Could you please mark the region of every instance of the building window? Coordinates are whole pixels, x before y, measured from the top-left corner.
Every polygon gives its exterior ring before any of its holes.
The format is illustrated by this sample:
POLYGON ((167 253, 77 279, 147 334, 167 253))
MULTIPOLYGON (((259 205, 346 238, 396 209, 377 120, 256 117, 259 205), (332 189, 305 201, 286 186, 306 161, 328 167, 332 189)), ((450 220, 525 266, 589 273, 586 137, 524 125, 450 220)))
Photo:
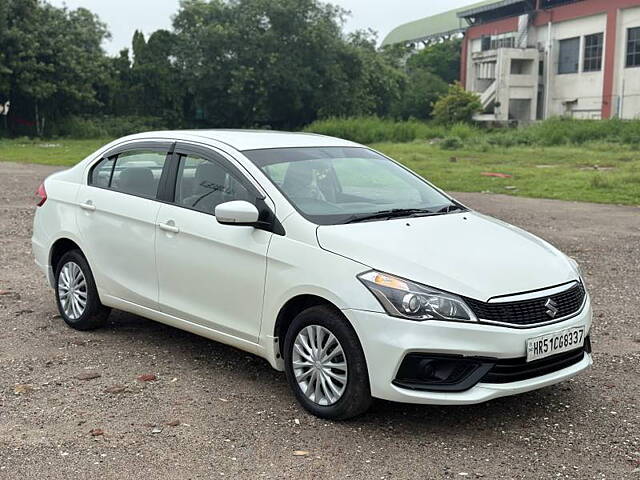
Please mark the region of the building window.
POLYGON ((603 49, 604 37, 603 33, 602 33, 585 36, 584 59, 583 72, 591 72, 600 71, 602 67, 603 49))
POLYGON ((515 48, 515 37, 511 34, 502 34, 504 35, 490 36, 485 36, 481 37, 481 51, 495 50, 501 48, 515 48))
POLYGON ((580 41, 580 37, 568 39, 559 41, 559 53, 558 74, 567 74, 578 73, 579 69, 580 41))
POLYGON ((491 37, 489 36, 483 36, 481 40, 481 49, 482 51, 486 51, 491 50, 491 37))
POLYGON ((491 42, 491 46, 493 50, 501 48, 514 48, 515 44, 515 38, 512 36, 500 36, 496 37, 492 37, 491 42))
POLYGON ((636 67, 640 66, 640 27, 628 29, 627 56, 626 67, 636 67))

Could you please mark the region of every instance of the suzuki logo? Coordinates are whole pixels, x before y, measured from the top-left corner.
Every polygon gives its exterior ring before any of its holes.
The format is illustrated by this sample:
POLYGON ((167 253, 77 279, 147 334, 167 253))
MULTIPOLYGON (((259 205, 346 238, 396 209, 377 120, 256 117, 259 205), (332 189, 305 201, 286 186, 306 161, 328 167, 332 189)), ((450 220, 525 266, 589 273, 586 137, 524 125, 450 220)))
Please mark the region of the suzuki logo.
POLYGON ((558 306, 558 305, 555 301, 550 298, 549 298, 545 304, 546 309, 547 307, 546 314, 552 319, 556 317, 559 311, 558 306))

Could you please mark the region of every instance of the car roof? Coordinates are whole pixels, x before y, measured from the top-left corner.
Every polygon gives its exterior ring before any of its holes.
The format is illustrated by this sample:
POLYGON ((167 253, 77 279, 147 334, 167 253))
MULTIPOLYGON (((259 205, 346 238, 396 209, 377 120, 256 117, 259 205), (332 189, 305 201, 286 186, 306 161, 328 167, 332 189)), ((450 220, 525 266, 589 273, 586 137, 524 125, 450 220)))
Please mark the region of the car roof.
POLYGON ((352 147, 361 145, 342 139, 310 133, 274 131, 270 130, 213 130, 185 130, 149 132, 135 135, 125 138, 129 140, 152 139, 163 138, 177 140, 189 140, 204 143, 210 141, 223 143, 239 151, 280 148, 321 147, 352 147))

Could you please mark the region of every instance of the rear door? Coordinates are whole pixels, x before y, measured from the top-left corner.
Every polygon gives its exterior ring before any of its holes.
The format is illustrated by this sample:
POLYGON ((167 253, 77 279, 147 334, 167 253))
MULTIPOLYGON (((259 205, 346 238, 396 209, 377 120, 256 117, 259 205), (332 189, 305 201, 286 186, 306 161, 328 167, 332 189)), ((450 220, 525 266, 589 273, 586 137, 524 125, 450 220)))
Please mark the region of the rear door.
POLYGON ((249 226, 220 225, 215 218, 215 206, 233 200, 245 200, 259 206, 263 197, 240 169, 220 153, 207 149, 177 144, 174 157, 178 160, 175 175, 175 194, 170 195, 174 203, 162 203, 158 216, 158 227, 156 239, 160 309, 166 313, 256 344, 259 332, 266 268, 266 254, 272 233, 249 226))
POLYGON ((158 288, 155 253, 156 220, 160 205, 157 198, 160 183, 163 178, 163 171, 173 144, 168 142, 144 142, 110 152, 90 170, 87 184, 82 187, 78 197, 79 202, 77 220, 84 248, 101 293, 157 310, 158 288))

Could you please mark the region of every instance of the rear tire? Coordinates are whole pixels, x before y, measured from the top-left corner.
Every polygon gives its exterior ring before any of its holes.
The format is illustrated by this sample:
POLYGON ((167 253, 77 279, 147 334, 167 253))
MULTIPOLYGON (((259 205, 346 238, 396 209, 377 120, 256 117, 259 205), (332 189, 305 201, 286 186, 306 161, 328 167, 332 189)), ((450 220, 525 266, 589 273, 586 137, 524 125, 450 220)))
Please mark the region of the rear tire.
POLYGON ((368 410, 372 402, 367 366, 365 357, 357 335, 340 312, 328 306, 314 306, 302 312, 294 319, 285 336, 284 349, 285 372, 287 380, 297 399, 304 408, 314 415, 322 418, 334 420, 346 420, 362 414, 368 410))
POLYGON ((96 329, 104 325, 111 310, 101 304, 93 276, 87 261, 80 250, 71 250, 62 256, 55 268, 55 282, 54 287, 57 306, 60 314, 67 325, 77 330, 84 331, 96 329))

